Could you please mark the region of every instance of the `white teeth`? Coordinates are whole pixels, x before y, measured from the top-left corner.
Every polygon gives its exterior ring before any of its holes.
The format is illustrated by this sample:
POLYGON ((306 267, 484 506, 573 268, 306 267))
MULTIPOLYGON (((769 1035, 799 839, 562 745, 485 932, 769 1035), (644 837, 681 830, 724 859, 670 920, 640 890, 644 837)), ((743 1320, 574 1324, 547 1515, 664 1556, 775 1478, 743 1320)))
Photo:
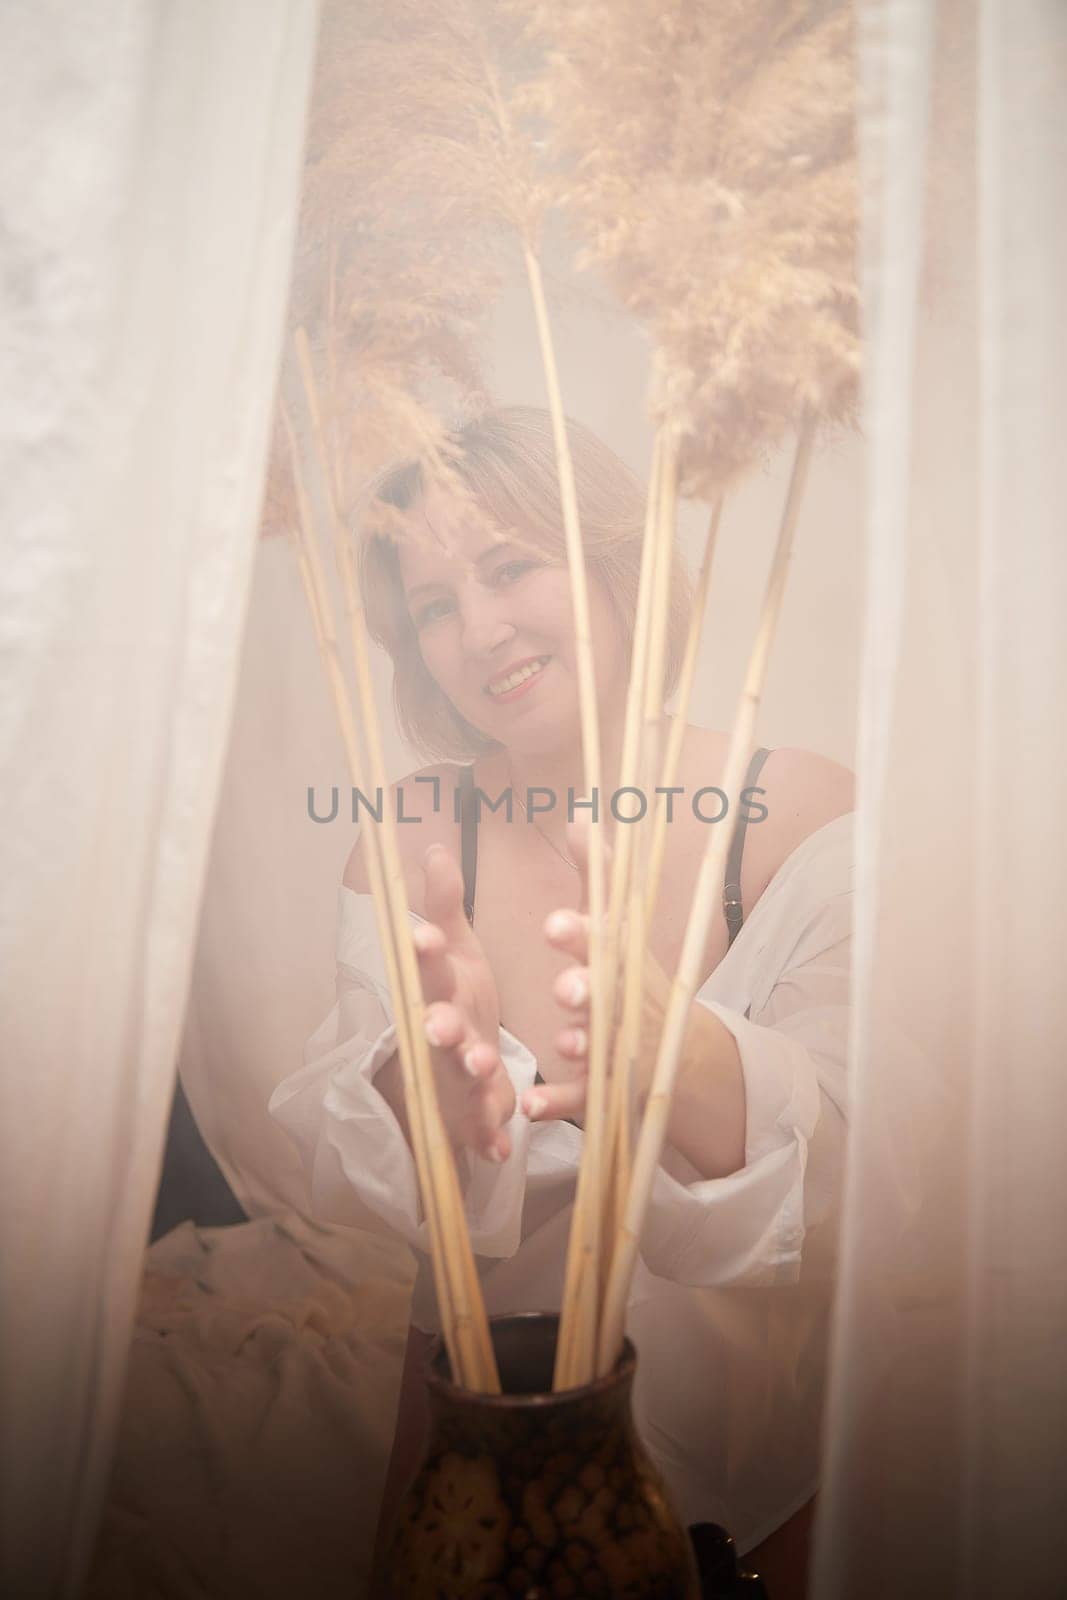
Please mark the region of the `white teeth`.
POLYGON ((536 660, 514 671, 504 679, 487 686, 487 692, 491 695, 498 696, 510 691, 542 669, 549 659, 545 657, 536 660))

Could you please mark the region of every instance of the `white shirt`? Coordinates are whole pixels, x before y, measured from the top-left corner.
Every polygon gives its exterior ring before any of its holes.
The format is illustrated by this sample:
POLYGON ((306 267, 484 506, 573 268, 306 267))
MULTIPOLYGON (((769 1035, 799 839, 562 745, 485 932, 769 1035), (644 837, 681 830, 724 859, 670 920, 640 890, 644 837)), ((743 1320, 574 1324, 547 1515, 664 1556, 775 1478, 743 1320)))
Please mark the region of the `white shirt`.
MULTIPOLYGON (((627 1329, 639 1352, 634 1404, 637 1424, 685 1522, 720 1521, 744 1552, 781 1524, 815 1491, 845 1126, 854 814, 827 823, 801 843, 778 869, 729 950, 697 995, 729 1028, 738 1046, 746 1090, 746 1165, 730 1177, 704 1180, 674 1149, 665 1151, 631 1294, 627 1329)), ((278 1085, 268 1108, 295 1139, 304 1158, 313 1212, 325 1220, 396 1231, 423 1253, 428 1248, 412 1157, 397 1121, 372 1079, 396 1046, 371 897, 340 889, 337 1003, 305 1047, 305 1067, 278 1085)), ((489 1314, 523 1309, 558 1310, 582 1131, 563 1121, 533 1124, 517 1109, 508 1127, 513 1153, 502 1166, 465 1154, 465 1205, 489 1314)), ((532 1085, 538 1063, 522 1042, 502 1029, 500 1050, 518 1097, 532 1085)), ((436 1326, 427 1257, 422 1253, 411 1315, 419 1326, 436 1326)))

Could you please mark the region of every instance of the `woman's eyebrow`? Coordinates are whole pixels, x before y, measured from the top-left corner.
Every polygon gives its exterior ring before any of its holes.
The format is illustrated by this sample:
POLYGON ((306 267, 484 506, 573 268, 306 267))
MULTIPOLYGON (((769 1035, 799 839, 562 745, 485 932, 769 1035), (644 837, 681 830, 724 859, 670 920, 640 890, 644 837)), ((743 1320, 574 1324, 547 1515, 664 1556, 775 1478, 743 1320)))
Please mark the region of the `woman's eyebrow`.
MULTIPOLYGON (((491 558, 502 553, 515 554, 520 548, 513 540, 499 538, 474 558, 474 566, 483 567, 491 558)), ((413 585, 404 592, 407 600, 424 590, 447 587, 447 580, 442 578, 423 581, 413 585)))
POLYGON ((446 586, 443 580, 429 580, 412 586, 405 591, 405 598, 410 601, 411 597, 425 590, 442 588, 446 586))
POLYGON ((475 559, 475 564, 480 566, 485 564, 489 559, 501 553, 513 554, 519 550, 520 546, 510 539, 502 538, 496 540, 478 555, 475 559))

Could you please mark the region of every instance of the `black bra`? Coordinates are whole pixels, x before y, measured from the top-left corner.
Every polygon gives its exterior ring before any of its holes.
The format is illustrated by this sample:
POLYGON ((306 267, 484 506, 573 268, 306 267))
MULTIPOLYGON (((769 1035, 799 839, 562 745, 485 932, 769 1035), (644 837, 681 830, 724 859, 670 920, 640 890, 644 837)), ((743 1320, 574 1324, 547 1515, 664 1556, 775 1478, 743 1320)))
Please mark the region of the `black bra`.
MULTIPOLYGON (((477 872, 477 833, 479 808, 475 803, 473 766, 465 766, 460 769, 460 801, 461 857, 465 912, 468 921, 473 926, 477 872)), ((732 944, 743 924, 744 915, 741 892, 741 869, 747 826, 750 819, 742 813, 737 819, 730 844, 724 876, 723 905, 728 931, 728 947, 732 944)), ((741 792, 754 786, 770 750, 761 746, 752 756, 741 792)))

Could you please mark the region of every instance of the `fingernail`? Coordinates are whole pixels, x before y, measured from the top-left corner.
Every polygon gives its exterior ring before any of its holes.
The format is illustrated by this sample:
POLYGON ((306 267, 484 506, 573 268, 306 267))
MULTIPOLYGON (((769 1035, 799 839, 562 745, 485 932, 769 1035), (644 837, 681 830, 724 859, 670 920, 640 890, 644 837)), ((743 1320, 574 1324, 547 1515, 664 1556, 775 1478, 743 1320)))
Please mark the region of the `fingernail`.
POLYGON ((533 1119, 539 1116, 545 1111, 547 1104, 545 1097, 535 1093, 527 1095, 524 1102, 528 1118, 533 1119))
POLYGON ((464 1053, 462 1059, 462 1063, 465 1070, 470 1076, 476 1078, 480 1075, 479 1070, 474 1061, 474 1050, 472 1049, 464 1053))
POLYGON ((560 911, 551 914, 546 922, 546 933, 551 937, 565 937, 571 932, 573 925, 573 919, 569 912, 560 911))
POLYGON ((431 937, 427 928, 423 925, 417 925, 413 930, 412 936, 414 945, 419 951, 425 951, 429 944, 431 937))
POLYGON ((486 1153, 486 1158, 495 1164, 502 1164, 504 1159, 503 1154, 497 1146, 493 1144, 486 1153))
POLYGON ((571 1045, 574 1052, 578 1054, 582 1054, 586 1052, 588 1048, 588 1038, 586 1030, 579 1028, 571 1030, 571 1045))
POLYGON ((576 975, 570 982, 567 987, 568 998, 572 1004, 578 1005, 584 1002, 588 995, 588 986, 584 978, 576 975))
POLYGON ((431 1020, 427 1019, 424 1026, 425 1035, 429 1043, 436 1047, 440 1047, 440 1033, 435 1023, 431 1020))

